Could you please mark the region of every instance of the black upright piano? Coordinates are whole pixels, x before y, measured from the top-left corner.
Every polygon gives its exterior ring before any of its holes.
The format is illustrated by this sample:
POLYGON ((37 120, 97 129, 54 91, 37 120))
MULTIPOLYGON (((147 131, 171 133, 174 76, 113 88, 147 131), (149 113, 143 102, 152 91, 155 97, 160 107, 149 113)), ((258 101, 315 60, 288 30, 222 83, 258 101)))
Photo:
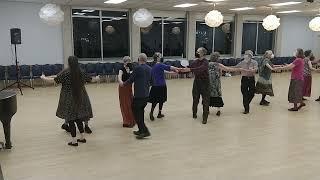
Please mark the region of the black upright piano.
POLYGON ((11 132, 11 119, 13 116, 17 111, 17 103, 16 92, 7 90, 5 91, 1 91, 0 94, 0 119, 3 125, 4 132, 5 138, 5 149, 11 149, 12 147, 11 138, 10 140, 11 132))

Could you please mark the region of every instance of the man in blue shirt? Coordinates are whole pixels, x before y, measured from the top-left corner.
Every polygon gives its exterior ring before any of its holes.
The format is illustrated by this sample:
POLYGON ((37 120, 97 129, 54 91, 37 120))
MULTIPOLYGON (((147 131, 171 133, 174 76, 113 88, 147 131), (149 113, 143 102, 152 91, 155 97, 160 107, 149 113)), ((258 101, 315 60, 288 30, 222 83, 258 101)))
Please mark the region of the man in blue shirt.
POLYGON ((138 126, 139 130, 134 132, 134 135, 135 133, 137 139, 142 139, 151 135, 149 131, 144 122, 144 110, 148 102, 150 83, 151 85, 151 67, 150 67, 146 64, 147 60, 147 58, 146 54, 142 53, 141 53, 138 60, 139 66, 135 67, 132 74, 128 80, 122 84, 120 84, 121 86, 130 85, 134 82, 134 97, 132 106, 134 115, 135 116, 135 120, 138 126))

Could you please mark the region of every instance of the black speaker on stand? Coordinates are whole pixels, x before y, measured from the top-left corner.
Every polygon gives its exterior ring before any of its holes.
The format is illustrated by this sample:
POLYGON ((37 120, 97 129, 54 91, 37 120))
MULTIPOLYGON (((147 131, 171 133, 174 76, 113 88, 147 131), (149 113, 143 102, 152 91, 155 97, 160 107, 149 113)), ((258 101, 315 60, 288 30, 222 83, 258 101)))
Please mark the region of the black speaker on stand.
POLYGON ((11 40, 11 44, 14 45, 15 62, 16 68, 16 82, 13 83, 6 87, 1 90, 0 91, 2 91, 15 85, 17 85, 17 87, 20 91, 21 95, 23 95, 22 88, 22 86, 25 86, 34 89, 34 88, 22 82, 21 81, 21 76, 20 72, 19 63, 17 57, 17 44, 21 44, 21 29, 17 28, 14 28, 10 29, 11 40))

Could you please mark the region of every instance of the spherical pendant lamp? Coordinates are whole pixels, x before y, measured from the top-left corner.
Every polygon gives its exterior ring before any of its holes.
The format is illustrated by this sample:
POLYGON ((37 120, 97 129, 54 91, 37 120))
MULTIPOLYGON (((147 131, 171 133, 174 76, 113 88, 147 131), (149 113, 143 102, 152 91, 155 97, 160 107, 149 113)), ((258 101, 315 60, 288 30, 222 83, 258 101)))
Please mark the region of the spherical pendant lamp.
POLYGON ((320 17, 316 17, 312 19, 309 23, 309 28, 313 31, 319 32, 320 30, 320 17))
POLYGON ((206 25, 208 25, 210 27, 219 27, 223 22, 223 15, 221 14, 222 13, 216 10, 213 10, 209 12, 205 17, 205 21, 206 25))
POLYGON ((49 25, 56 26, 54 25, 59 25, 60 23, 64 21, 64 13, 58 5, 54 4, 47 4, 41 8, 39 13, 40 19, 44 22, 49 25))
POLYGON ((146 9, 142 8, 138 10, 133 14, 133 20, 134 24, 140 27, 146 27, 150 26, 153 22, 154 18, 150 11, 149 11, 146 9))
POLYGON ((278 17, 274 15, 271 15, 267 16, 267 17, 263 19, 263 23, 262 24, 264 28, 268 31, 272 31, 276 29, 280 26, 280 18, 276 18, 278 17))

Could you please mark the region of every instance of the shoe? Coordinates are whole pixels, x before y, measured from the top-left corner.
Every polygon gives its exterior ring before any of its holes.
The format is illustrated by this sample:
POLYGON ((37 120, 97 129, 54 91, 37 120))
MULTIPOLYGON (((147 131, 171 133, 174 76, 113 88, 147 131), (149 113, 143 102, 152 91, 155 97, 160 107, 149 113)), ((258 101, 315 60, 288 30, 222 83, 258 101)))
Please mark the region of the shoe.
POLYGON ((150 112, 149 116, 151 121, 154 121, 155 119, 152 112, 151 114, 150 112))
POLYGON ((268 106, 269 104, 270 103, 266 101, 262 101, 261 100, 260 105, 264 106, 268 106))
POLYGON ((320 100, 320 96, 319 98, 315 100, 315 101, 319 102, 320 100))
POLYGON ((217 111, 216 115, 219 116, 221 115, 221 111, 217 111))
POLYGON ((207 119, 203 119, 202 124, 207 124, 207 119))
POLYGON ((86 143, 87 142, 86 139, 77 139, 77 142, 86 143))
POLYGON ((134 126, 135 125, 131 125, 123 124, 123 128, 133 128, 134 126))
POLYGON ((160 118, 166 117, 162 114, 158 114, 157 117, 157 118, 161 119, 160 118))
POLYGON ((137 136, 141 134, 141 132, 139 131, 133 131, 133 134, 137 136))
POLYGON ((298 108, 299 109, 300 109, 305 106, 307 105, 305 103, 301 103, 298 108))
POLYGON ((197 119, 197 115, 195 114, 193 114, 193 119, 197 119))
POLYGON ((243 114, 249 114, 249 111, 244 111, 243 114))
POLYGON ((306 98, 302 98, 303 101, 308 100, 306 98))
POLYGON ((89 128, 90 127, 86 125, 85 127, 85 131, 87 134, 91 134, 92 132, 93 131, 89 128))
POLYGON ((74 143, 70 142, 68 144, 69 146, 73 146, 77 147, 78 145, 78 143, 74 143))
POLYGON ((151 136, 150 132, 145 132, 147 133, 142 133, 136 136, 136 139, 143 139, 147 137, 151 136))
POLYGON ((12 144, 10 143, 6 143, 4 148, 7 149, 12 149, 12 144))
POLYGON ((67 124, 63 124, 61 127, 61 129, 64 129, 65 131, 70 133, 70 129, 68 125, 67 124))
POLYGON ((291 108, 289 109, 287 110, 289 111, 293 111, 291 112, 295 111, 298 111, 300 109, 298 108, 291 108))

